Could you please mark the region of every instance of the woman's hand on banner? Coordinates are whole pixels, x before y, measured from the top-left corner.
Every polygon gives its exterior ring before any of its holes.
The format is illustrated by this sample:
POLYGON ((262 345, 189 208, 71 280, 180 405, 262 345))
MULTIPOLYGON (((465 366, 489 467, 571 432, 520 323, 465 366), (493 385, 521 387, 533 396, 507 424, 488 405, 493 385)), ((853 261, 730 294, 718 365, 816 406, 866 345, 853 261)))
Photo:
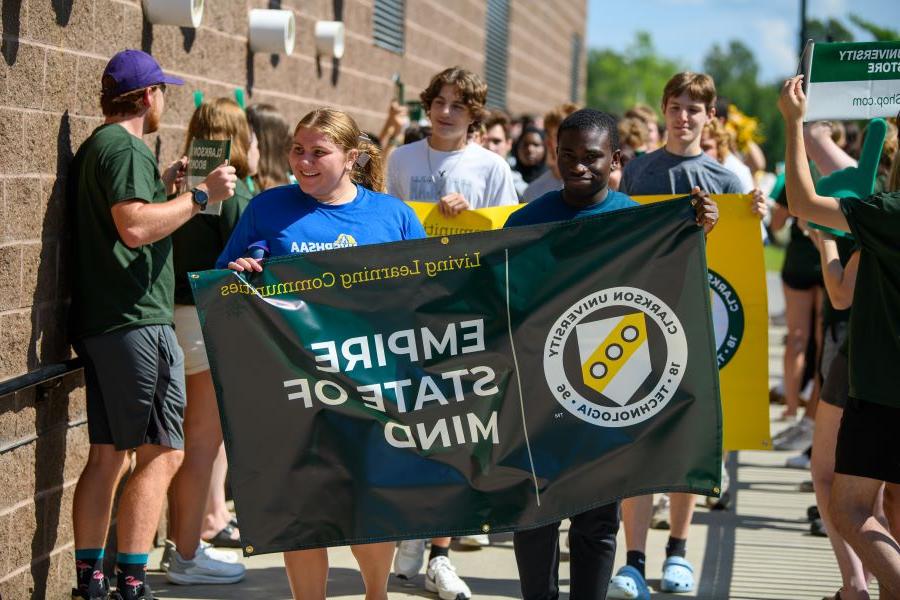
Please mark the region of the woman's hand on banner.
POLYGON ((718 221, 719 215, 717 203, 710 197, 709 193, 698 187, 694 187, 691 192, 692 199, 691 203, 694 207, 696 212, 696 221, 698 225, 703 227, 705 233, 710 233, 718 221))
POLYGON ((262 272, 263 268, 260 262, 254 258, 246 257, 242 257, 228 263, 227 268, 239 272, 247 271, 256 272, 262 272))
POLYGON ((438 210, 442 215, 452 217, 457 215, 465 210, 469 209, 470 205, 464 196, 457 192, 453 192, 442 197, 438 204, 438 210))
POLYGON ((778 107, 786 122, 795 122, 802 121, 806 111, 807 98, 803 90, 803 75, 801 74, 786 80, 782 88, 778 102, 778 107))

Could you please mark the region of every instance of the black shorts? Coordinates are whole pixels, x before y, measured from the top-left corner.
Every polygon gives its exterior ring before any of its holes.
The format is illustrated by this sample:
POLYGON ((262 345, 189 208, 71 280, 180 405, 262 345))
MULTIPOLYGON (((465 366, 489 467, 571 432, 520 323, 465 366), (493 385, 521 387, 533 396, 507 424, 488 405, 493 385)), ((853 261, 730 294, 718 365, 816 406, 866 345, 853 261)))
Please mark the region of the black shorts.
POLYGON ((820 273, 799 269, 792 269, 781 271, 781 278, 784 284, 788 287, 795 290, 802 291, 808 290, 823 286, 823 281, 820 273))
POLYGON ((850 398, 844 410, 837 439, 835 458, 835 473, 867 478, 900 485, 900 438, 897 434, 897 425, 900 421, 900 408, 850 398))
POLYGON ((846 407, 849 395, 849 370, 848 357, 841 352, 837 352, 832 359, 821 390, 820 397, 823 402, 842 409, 846 407))
POLYGON ((186 397, 183 353, 177 342, 173 327, 166 325, 147 325, 118 330, 76 341, 75 349, 84 362, 86 388, 89 438, 91 444, 113 444, 117 450, 132 449, 145 444, 153 444, 181 450, 184 446, 183 419, 186 397))

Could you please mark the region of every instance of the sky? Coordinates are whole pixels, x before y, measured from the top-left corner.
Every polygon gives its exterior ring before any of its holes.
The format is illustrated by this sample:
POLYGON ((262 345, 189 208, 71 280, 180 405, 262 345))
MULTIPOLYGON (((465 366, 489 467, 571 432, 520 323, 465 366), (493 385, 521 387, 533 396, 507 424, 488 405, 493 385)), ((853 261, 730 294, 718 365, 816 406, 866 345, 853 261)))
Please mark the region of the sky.
MULTIPOLYGON (((679 61, 689 69, 701 70, 704 56, 715 42, 725 47, 731 39, 739 39, 754 51, 760 66, 760 79, 765 82, 792 75, 796 69, 799 39, 800 0, 589 0, 588 11, 587 44, 591 48, 622 50, 634 40, 636 31, 649 31, 659 54, 679 61)), ((871 40, 870 36, 850 24, 846 17, 851 12, 876 23, 896 30, 900 28, 900 2, 896 0, 807 0, 808 18, 838 18, 856 35, 857 41, 871 40)))

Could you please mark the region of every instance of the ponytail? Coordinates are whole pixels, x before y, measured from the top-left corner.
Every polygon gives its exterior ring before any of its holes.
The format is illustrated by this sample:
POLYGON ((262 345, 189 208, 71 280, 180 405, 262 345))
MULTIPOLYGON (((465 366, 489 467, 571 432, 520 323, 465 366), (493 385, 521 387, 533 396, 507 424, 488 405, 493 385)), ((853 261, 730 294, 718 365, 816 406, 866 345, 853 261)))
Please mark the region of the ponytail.
POLYGON ((386 188, 384 179, 384 159, 380 149, 367 135, 360 135, 358 148, 359 155, 351 173, 351 181, 377 192, 384 192, 386 188))

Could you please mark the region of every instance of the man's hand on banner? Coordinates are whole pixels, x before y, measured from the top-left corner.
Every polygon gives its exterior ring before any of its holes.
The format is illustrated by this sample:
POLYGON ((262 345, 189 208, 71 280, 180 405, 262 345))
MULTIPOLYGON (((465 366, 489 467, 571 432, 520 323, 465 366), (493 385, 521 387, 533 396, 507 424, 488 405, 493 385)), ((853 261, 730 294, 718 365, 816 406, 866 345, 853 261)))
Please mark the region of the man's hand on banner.
POLYGON ((249 271, 262 272, 263 268, 260 262, 254 258, 246 257, 242 257, 228 263, 227 268, 238 272, 249 271))
POLYGON ((455 216, 465 210, 469 209, 470 205, 464 196, 457 192, 453 192, 442 197, 438 204, 438 210, 445 216, 455 216))
POLYGON ((807 98, 802 86, 804 76, 801 74, 786 80, 782 88, 778 102, 778 107, 785 120, 789 122, 802 122, 806 110, 807 98))
POLYGON ((691 192, 692 199, 691 203, 694 207, 696 212, 696 221, 699 226, 702 226, 706 234, 710 233, 717 223, 719 215, 717 203, 710 197, 709 193, 698 187, 694 187, 691 192))
POLYGON ((765 220, 768 214, 768 206, 765 194, 758 188, 754 188, 751 192, 752 197, 751 204, 751 209, 752 213, 758 216, 761 220, 765 220))

